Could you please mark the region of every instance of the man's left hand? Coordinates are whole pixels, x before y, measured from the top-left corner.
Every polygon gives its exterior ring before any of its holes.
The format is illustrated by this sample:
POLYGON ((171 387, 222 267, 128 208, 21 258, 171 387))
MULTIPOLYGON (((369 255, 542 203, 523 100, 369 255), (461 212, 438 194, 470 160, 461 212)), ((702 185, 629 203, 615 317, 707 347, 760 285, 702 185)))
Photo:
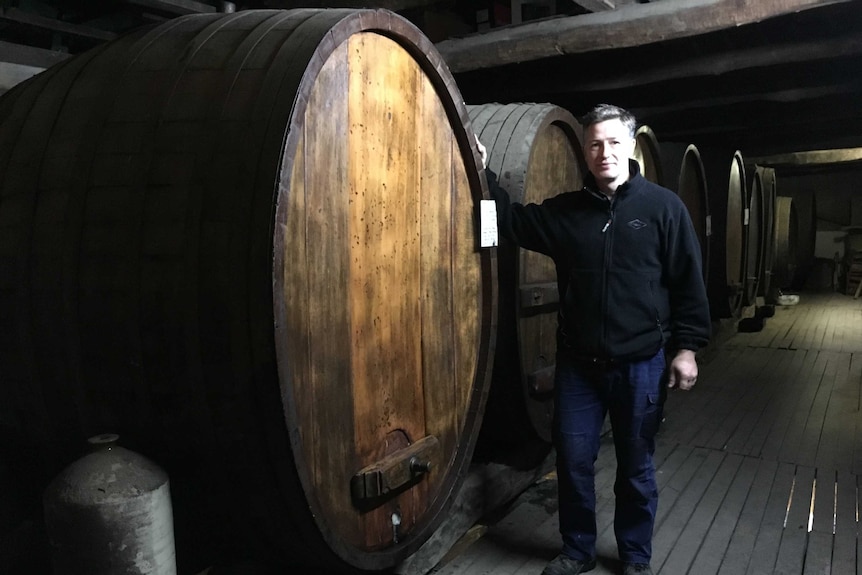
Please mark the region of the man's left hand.
POLYGON ((687 391, 691 389, 696 383, 698 374, 698 368, 695 357, 695 352, 690 350, 679 350, 671 362, 668 384, 669 388, 677 387, 682 390, 687 391))

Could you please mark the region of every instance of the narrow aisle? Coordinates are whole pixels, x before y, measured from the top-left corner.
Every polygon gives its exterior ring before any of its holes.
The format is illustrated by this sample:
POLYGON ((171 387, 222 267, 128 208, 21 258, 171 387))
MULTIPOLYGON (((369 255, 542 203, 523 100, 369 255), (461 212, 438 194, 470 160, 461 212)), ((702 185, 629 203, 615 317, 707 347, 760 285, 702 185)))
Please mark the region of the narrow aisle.
MULTIPOLYGON (((862 471, 862 425, 859 420, 862 383, 862 301, 842 294, 803 294, 797 306, 778 307, 761 332, 727 334, 701 354, 698 386, 690 393, 671 392, 666 407, 666 418, 657 441, 656 463, 660 494, 652 565, 655 572, 666 575, 752 574, 859 574, 858 493, 862 471)), ((551 473, 526 491, 509 506, 472 529, 470 540, 453 550, 434 572, 443 575, 538 575, 559 549, 555 475, 551 473)), ((597 575, 617 573, 619 569, 612 525, 615 464, 611 437, 604 438, 597 465, 598 526, 599 530, 597 575)))

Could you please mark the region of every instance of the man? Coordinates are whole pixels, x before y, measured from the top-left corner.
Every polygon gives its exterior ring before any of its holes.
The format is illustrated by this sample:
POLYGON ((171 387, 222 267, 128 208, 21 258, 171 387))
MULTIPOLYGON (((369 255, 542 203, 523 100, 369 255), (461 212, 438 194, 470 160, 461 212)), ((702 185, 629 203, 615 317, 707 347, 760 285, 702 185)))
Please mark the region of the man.
POLYGON ((701 271, 700 247, 686 208, 676 194, 644 179, 634 159, 636 121, 631 112, 602 103, 582 118, 584 151, 589 170, 583 190, 564 193, 538 204, 513 204, 497 184, 495 174, 488 172, 491 194, 497 202, 501 233, 521 246, 550 256, 555 262, 561 303, 558 316, 554 432, 557 460, 560 530, 563 543, 562 552, 547 565, 542 575, 576 575, 595 568, 596 536, 594 465, 599 450, 601 429, 606 413, 610 415, 617 459, 616 502, 614 528, 624 575, 650 574, 651 545, 658 495, 652 458, 666 387, 690 390, 697 379, 696 351, 708 343, 711 330, 707 299, 701 271))

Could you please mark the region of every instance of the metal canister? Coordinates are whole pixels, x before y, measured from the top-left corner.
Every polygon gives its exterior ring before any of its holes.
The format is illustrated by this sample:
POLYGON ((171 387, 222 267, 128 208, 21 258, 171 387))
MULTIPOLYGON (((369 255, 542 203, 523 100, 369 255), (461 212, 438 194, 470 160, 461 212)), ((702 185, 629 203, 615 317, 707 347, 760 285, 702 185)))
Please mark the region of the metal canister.
POLYGON ((117 434, 103 434, 88 439, 91 451, 64 469, 46 488, 43 498, 46 528, 50 540, 54 573, 68 575, 177 575, 171 500, 167 473, 148 458, 117 445, 117 434))

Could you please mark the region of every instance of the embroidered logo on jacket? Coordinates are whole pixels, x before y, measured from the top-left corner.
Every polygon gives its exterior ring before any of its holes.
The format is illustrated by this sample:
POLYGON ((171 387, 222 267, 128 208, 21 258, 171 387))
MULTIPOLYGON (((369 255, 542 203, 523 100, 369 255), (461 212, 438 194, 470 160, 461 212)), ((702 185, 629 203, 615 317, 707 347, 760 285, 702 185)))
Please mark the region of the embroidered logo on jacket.
POLYGON ((648 225, 644 222, 638 219, 634 219, 634 220, 629 221, 627 225, 636 230, 642 229, 648 225))

